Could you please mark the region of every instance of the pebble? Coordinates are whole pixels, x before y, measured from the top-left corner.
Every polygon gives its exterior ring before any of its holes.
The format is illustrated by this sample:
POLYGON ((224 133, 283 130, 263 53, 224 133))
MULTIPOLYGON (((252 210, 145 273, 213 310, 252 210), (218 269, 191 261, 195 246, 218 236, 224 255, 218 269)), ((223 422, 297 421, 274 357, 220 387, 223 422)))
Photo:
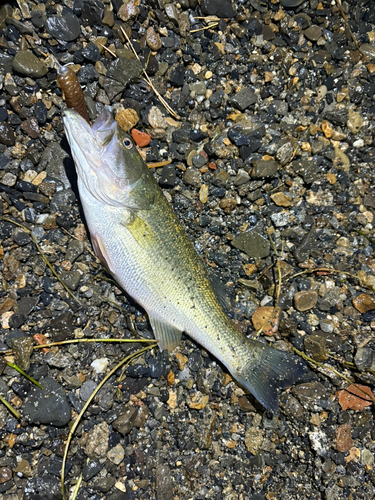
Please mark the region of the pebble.
POLYGON ((16 185, 17 180, 17 176, 9 172, 8 172, 2 177, 1 182, 1 184, 11 187, 16 185))
POLYGON ((122 4, 117 13, 117 17, 126 22, 136 17, 139 13, 139 9, 137 5, 136 1, 132 0, 127 1, 129 2, 122 4))
POLYGON ((273 177, 277 174, 278 166, 277 162, 274 160, 258 160, 254 162, 254 166, 251 172, 251 177, 255 179, 259 179, 267 177, 273 177))
POLYGON ((33 385, 30 391, 25 402, 23 409, 24 416, 28 418, 31 423, 38 423, 60 427, 64 426, 70 421, 71 415, 71 409, 64 391, 60 384, 51 378, 47 377, 39 380, 43 390, 33 385))
POLYGON ((365 313, 369 311, 375 310, 375 298, 367 294, 363 293, 354 298, 353 301, 353 306, 361 313, 365 313))
POLYGON ((270 245, 269 241, 257 232, 253 230, 252 231, 248 231, 239 235, 231 242, 234 247, 246 253, 249 257, 254 258, 267 258, 270 254, 270 245))
POLYGON ((107 454, 108 459, 116 465, 119 465, 122 461, 123 460, 125 455, 125 451, 121 444, 117 444, 117 445, 109 450, 107 454))
POLYGON ((318 297, 317 293, 314 291, 300 291, 295 294, 293 300, 294 298, 294 304, 295 306, 298 311, 306 311, 315 307, 317 303, 318 297))
POLYGON ((291 196, 280 192, 278 193, 273 193, 275 194, 271 195, 271 198, 277 206, 288 207, 292 205, 292 200, 291 196))
POLYGON ((105 457, 107 453, 108 449, 109 433, 110 435, 108 423, 104 422, 99 423, 89 433, 86 446, 84 451, 87 456, 92 460, 97 460, 105 457))
POLYGON ((362 43, 359 48, 359 51, 364 55, 371 61, 375 60, 375 48, 373 44, 366 43, 362 43))
POLYGON ((316 25, 312 25, 303 32, 307 39, 311 41, 317 41, 322 35, 322 28, 316 25))
POLYGON ((211 16, 211 15, 216 16, 220 18, 232 18, 236 16, 236 12, 233 7, 231 0, 221 0, 219 3, 215 0, 201 0, 201 9, 204 15, 211 16))
POLYGON ((121 128, 126 132, 130 132, 128 131, 138 124, 139 118, 137 113, 134 109, 128 108, 127 109, 119 108, 116 113, 115 117, 116 121, 121 128))
POLYGON ((154 28, 151 26, 147 29, 146 34, 146 42, 150 49, 154 51, 158 51, 161 48, 162 44, 161 39, 158 33, 155 32, 154 28))
POLYGON ((156 470, 155 478, 156 484, 156 496, 157 500, 173 500, 174 496, 173 493, 174 485, 171 472, 167 464, 157 465, 156 470))
POLYGON ((336 447, 339 452, 345 452, 349 450, 353 445, 353 441, 351 435, 351 428, 350 424, 343 424, 337 428, 336 435, 336 447))
POLYGON ((232 105, 241 111, 243 111, 251 105, 257 103, 258 99, 254 91, 249 87, 244 87, 233 96, 230 101, 232 105))
POLYGON ((30 368, 30 358, 33 352, 33 348, 34 344, 32 337, 19 337, 17 338, 13 338, 12 343, 12 347, 15 358, 16 365, 23 370, 26 371, 30 368))
POLYGON ((62 41, 69 42, 73 41, 77 39, 80 33, 80 24, 79 20, 76 15, 72 14, 66 14, 63 16, 51 16, 47 18, 45 24, 47 32, 54 38, 62 41))
POLYGON ((141 147, 141 148, 149 145, 151 141, 151 139, 150 135, 145 132, 143 132, 133 128, 131 131, 131 134, 133 139, 137 145, 137 146, 141 147))
POLYGON ((152 106, 149 111, 148 116, 148 120, 151 127, 155 129, 161 128, 164 129, 167 127, 167 123, 163 114, 160 109, 156 106, 152 106))
POLYGON ((107 369, 109 365, 109 359, 107 358, 97 358, 92 362, 90 366, 94 370, 96 374, 100 374, 105 372, 107 369))
POLYGON ((38 122, 36 118, 32 117, 22 122, 21 127, 22 130, 30 137, 34 139, 38 138, 40 134, 40 130, 38 122))
POLYGON ((5 122, 0 122, 0 143, 6 146, 14 146, 15 142, 15 134, 11 125, 5 122))
POLYGON ((13 60, 13 68, 17 73, 33 78, 40 78, 44 76, 49 71, 45 63, 37 58, 32 51, 28 50, 19 50, 15 56, 13 60))
POLYGON ((85 381, 82 385, 80 389, 80 398, 84 401, 88 401, 97 386, 97 383, 90 379, 85 381))
POLYGON ((201 393, 198 390, 197 392, 187 397, 187 403, 189 407, 193 409, 200 410, 204 408, 208 403, 209 399, 209 396, 201 393))
POLYGON ((245 445, 248 451, 253 455, 257 455, 259 451, 259 449, 263 441, 263 434, 262 430, 257 427, 249 427, 246 431, 244 441, 245 441, 245 445))

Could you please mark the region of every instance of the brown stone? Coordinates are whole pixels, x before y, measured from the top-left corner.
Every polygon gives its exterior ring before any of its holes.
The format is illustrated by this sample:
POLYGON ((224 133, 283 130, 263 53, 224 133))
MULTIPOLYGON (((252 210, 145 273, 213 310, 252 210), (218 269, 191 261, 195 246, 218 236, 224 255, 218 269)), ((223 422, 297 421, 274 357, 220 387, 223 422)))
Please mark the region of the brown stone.
POLYGON ((375 309, 375 298, 367 294, 363 293, 353 299, 353 305, 360 313, 364 313, 375 309))
POLYGON ((301 292, 297 292, 294 296, 294 300, 295 306, 298 311, 305 311, 315 307, 318 297, 316 292, 314 291, 299 291, 301 292))
POLYGON ((336 447, 339 452, 345 452, 349 450, 353 445, 353 441, 351 435, 351 428, 350 424, 343 424, 337 428, 336 439, 336 447))

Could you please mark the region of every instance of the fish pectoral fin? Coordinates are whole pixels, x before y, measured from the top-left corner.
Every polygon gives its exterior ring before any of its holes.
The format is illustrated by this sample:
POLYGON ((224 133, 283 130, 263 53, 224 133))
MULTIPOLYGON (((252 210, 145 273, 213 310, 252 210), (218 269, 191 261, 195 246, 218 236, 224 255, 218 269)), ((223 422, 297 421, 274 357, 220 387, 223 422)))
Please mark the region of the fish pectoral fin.
POLYGON ((131 211, 131 215, 127 221, 122 223, 130 233, 139 245, 143 247, 150 243, 152 238, 156 237, 155 231, 133 211, 131 211))
POLYGON ((96 255, 100 261, 102 265, 106 268, 109 273, 114 273, 113 269, 110 262, 107 252, 103 243, 99 235, 93 234, 91 234, 91 239, 94 250, 96 255))
POLYGON ((159 341, 160 350, 168 349, 166 350, 171 351, 180 343, 182 332, 178 329, 172 325, 156 317, 148 316, 154 333, 155 339, 159 341))

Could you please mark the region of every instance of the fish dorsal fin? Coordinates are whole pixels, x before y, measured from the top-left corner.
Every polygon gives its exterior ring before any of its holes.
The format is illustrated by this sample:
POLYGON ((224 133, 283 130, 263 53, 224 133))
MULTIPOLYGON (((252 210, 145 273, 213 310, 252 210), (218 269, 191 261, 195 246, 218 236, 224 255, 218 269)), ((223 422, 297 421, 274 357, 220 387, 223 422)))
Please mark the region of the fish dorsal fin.
POLYGON ((231 303, 226 291, 225 286, 222 282, 216 275, 211 272, 209 272, 209 276, 215 293, 217 299, 219 303, 223 310, 227 312, 231 310, 231 303))
POLYGON ((170 352, 180 343, 182 332, 175 327, 157 317, 149 315, 149 319, 154 333, 155 338, 159 341, 159 347, 161 351, 166 349, 170 352))
POLYGON ((114 274, 114 270, 113 269, 104 245, 99 235, 95 234, 91 234, 91 239, 94 250, 96 255, 100 261, 102 265, 106 268, 108 272, 114 274))

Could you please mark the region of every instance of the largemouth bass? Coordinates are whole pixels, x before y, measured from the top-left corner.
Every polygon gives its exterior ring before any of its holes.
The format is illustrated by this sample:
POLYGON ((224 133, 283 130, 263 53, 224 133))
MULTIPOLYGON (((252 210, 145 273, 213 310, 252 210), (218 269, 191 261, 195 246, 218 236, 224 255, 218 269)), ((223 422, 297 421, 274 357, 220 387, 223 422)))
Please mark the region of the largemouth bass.
POLYGON ((263 406, 274 413, 278 411, 278 399, 277 388, 284 388, 295 382, 304 373, 304 364, 295 356, 272 348, 261 342, 247 338, 238 331, 227 317, 219 303, 206 269, 175 215, 153 176, 140 156, 131 137, 120 128, 108 111, 104 111, 91 127, 76 111, 67 109, 64 114, 64 126, 76 167, 80 197, 95 253, 106 268, 129 295, 146 310, 152 329, 161 349, 173 350, 179 343, 183 331, 223 363, 237 382, 250 391, 263 406))

